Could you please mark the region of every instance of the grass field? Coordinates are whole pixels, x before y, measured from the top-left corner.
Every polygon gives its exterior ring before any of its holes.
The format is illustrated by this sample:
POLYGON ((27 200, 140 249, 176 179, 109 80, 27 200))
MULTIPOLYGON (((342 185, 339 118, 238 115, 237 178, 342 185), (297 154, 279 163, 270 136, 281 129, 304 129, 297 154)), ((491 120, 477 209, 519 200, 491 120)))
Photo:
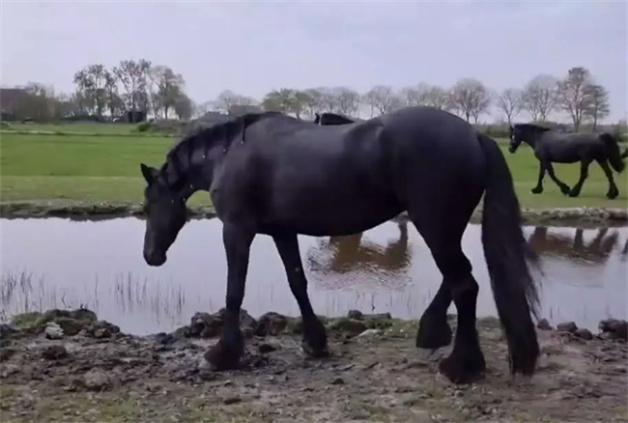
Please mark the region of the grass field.
MULTIPOLYGON (((0 200, 5 201, 18 201, 58 199, 115 202, 141 202, 144 183, 139 170, 139 162, 157 165, 162 163, 167 150, 172 143, 172 139, 161 137, 121 137, 112 132, 98 136, 77 136, 20 134, 3 132, 0 136, 0 200)), ((523 207, 530 208, 578 207, 627 207, 627 183, 625 174, 615 176, 621 196, 614 200, 606 200, 607 182, 599 166, 593 165, 580 197, 570 198, 563 196, 553 182, 547 176, 545 182, 545 192, 540 195, 531 194, 530 190, 536 183, 538 165, 529 148, 524 146, 514 155, 507 152, 505 143, 501 143, 515 180, 516 188, 523 207)), ((577 181, 579 174, 579 165, 555 165, 558 177, 571 186, 577 181)), ((131 131, 131 125, 119 125, 70 124, 62 126, 93 133, 96 126, 108 131, 121 130, 131 131)), ((198 192, 190 201, 192 205, 209 203, 208 194, 198 192)), ((47 130, 41 125, 36 125, 38 130, 47 130)), ((53 128, 61 125, 49 125, 53 128)))
POLYGON ((136 132, 137 124, 119 123, 114 124, 108 123, 97 123, 87 122, 67 123, 52 123, 48 124, 36 123, 10 123, 8 129, 15 131, 59 132, 71 134, 72 133, 87 133, 110 134, 130 134, 136 132))

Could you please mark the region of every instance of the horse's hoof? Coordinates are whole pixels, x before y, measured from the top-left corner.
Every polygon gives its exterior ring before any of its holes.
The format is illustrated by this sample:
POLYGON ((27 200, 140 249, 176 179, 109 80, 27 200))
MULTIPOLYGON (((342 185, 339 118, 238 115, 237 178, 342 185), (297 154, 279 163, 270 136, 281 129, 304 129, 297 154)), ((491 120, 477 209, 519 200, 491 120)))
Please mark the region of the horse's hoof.
POLYGON ((569 197, 573 197, 571 198, 578 197, 580 193, 579 189, 578 191, 571 190, 569 193, 569 197))
POLYGON ((434 350, 449 345, 452 340, 452 331, 446 319, 446 314, 441 318, 429 317, 424 315, 419 324, 415 344, 417 348, 421 348, 434 350))
POLYGON ((541 189, 539 189, 535 188, 530 191, 534 194, 541 194, 543 191, 542 187, 541 189))
POLYGON ((460 357, 452 353, 450 356, 442 360, 439 364, 439 372, 449 379, 453 384, 467 384, 475 382, 483 377, 486 367, 485 361, 481 353, 464 357, 460 357))
POLYGON ((326 331, 322 323, 316 318, 303 322, 303 335, 302 348, 306 355, 315 358, 321 358, 329 356, 326 331))
POLYGON ((243 342, 232 345, 228 345, 221 340, 206 352, 204 356, 205 360, 210 364, 210 368, 215 371, 228 370, 234 370, 239 368, 240 360, 244 350, 243 342))
POLYGON ((567 195, 569 195, 571 191, 571 190, 567 185, 560 187, 562 194, 567 195))
POLYGON ((606 196, 607 198, 612 200, 613 199, 617 198, 618 194, 618 192, 613 192, 615 191, 608 193, 606 196))

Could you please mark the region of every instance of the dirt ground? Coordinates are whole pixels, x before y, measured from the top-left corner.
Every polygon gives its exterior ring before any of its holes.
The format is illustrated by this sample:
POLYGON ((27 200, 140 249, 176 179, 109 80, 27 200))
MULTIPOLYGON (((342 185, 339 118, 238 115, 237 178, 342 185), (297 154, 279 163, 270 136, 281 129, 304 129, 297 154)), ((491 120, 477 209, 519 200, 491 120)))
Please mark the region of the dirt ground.
POLYGON ((248 341, 242 371, 213 372, 204 364, 203 353, 215 340, 221 324, 221 314, 197 313, 190 325, 172 333, 140 337, 120 333, 116 326, 100 321, 88 310, 65 311, 53 310, 47 313, 18 316, 10 325, 0 325, 0 417, 3 422, 305 422, 463 422, 473 421, 528 422, 628 422, 627 393, 627 343, 605 333, 588 340, 577 334, 553 330, 538 330, 543 354, 537 373, 530 379, 512 379, 508 371, 506 344, 496 319, 489 319, 477 322, 488 368, 484 381, 472 385, 454 386, 437 373, 438 359, 449 351, 426 353, 413 347, 417 323, 398 321, 386 315, 365 316, 353 311, 349 318, 324 319, 329 330, 331 358, 317 360, 305 358, 300 348, 299 322, 271 312, 257 321, 244 315, 243 329, 248 341))

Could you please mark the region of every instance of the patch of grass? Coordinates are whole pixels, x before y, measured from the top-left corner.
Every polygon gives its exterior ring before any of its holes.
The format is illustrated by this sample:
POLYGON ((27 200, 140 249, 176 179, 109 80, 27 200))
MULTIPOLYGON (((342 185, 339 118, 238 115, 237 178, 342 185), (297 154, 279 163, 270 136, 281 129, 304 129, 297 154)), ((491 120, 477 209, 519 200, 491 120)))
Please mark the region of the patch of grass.
POLYGON ((130 133, 136 128, 137 124, 119 123, 75 122, 77 123, 69 122, 51 123, 47 124, 41 123, 25 123, 15 122, 10 124, 10 129, 17 131, 32 131, 55 132, 72 133, 76 132, 81 133, 118 134, 126 134, 130 133))
MULTIPOLYGON (((163 137, 101 135, 97 136, 73 136, 3 133, 1 137, 0 176, 0 198, 4 201, 37 201, 53 199, 110 202, 141 202, 144 183, 139 170, 139 162, 155 165, 161 164, 169 147, 173 142, 171 138, 163 137)), ((613 200, 606 199, 607 181, 600 168, 595 164, 590 167, 590 175, 579 198, 565 197, 547 176, 545 182, 545 193, 538 195, 531 194, 530 189, 536 185, 539 165, 529 148, 523 147, 515 154, 507 153, 506 146, 502 141, 501 146, 511 169, 522 207, 531 208, 579 207, 626 207, 627 185, 625 176, 614 174, 620 190, 620 198, 613 200)), ((571 186, 576 182, 579 176, 579 165, 558 165, 554 167, 559 178, 571 186)), ((200 193, 191 198, 190 205, 207 204, 209 200, 206 193, 200 193)), ((115 127, 118 125, 101 125, 105 127, 115 127)))

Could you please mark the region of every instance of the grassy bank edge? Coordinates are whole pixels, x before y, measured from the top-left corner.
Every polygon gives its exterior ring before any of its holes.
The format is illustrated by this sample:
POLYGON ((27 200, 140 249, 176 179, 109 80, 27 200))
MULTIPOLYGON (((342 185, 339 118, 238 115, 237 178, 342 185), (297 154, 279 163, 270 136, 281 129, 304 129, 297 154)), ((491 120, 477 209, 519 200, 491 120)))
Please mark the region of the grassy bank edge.
MULTIPOLYGON (((101 202, 54 200, 43 200, 39 201, 20 201, 0 202, 0 217, 8 219, 21 218, 41 218, 56 217, 69 218, 75 220, 100 220, 125 217, 143 218, 142 205, 137 203, 121 202, 101 202)), ((628 225, 628 208, 607 208, 579 207, 575 208, 522 209, 523 220, 525 224, 549 224, 563 226, 601 225, 618 226, 628 225)), ((189 206, 190 218, 195 219, 212 218, 216 216, 214 208, 208 204, 201 206, 189 206)), ((479 207, 473 215, 471 221, 473 223, 480 223, 482 212, 479 207)), ((405 212, 395 220, 402 220, 407 219, 405 212)))

